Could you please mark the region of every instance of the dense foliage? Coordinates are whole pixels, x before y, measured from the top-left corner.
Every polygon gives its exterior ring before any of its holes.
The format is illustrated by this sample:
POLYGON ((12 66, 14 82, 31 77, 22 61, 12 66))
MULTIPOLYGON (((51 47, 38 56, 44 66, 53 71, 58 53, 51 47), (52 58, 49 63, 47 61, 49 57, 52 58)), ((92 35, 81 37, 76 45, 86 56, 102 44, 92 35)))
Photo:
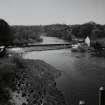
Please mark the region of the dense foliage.
POLYGON ((42 105, 40 104, 47 105, 66 105, 66 103, 63 95, 61 91, 60 91, 56 88, 56 84, 55 79, 61 75, 60 71, 57 70, 53 67, 43 61, 39 60, 26 60, 21 58, 21 56, 18 56, 14 55, 14 56, 7 58, 0 59, 0 105, 38 105, 42 105), (16 94, 13 95, 14 92, 17 93, 15 98, 18 100, 14 100, 14 95, 16 94), (25 101, 20 99, 23 99, 22 98, 27 100, 25 101), (18 104, 21 103, 23 104, 18 104))
POLYGON ((71 30, 69 26, 64 24, 56 24, 54 25, 50 25, 44 26, 44 30, 47 36, 57 37, 65 40, 71 40, 71 30))
POLYGON ((11 33, 11 29, 9 25, 5 20, 1 19, 0 20, 0 45, 8 46, 9 45, 13 42, 13 37, 11 33))
POLYGON ((41 37, 40 39, 41 31, 41 26, 12 26, 11 29, 12 27, 12 32, 14 36, 14 42, 12 42, 16 45, 21 45, 26 44, 27 45, 29 43, 34 43, 40 41, 42 41, 41 37))
POLYGON ((96 24, 95 22, 90 22, 82 24, 71 25, 61 24, 56 24, 41 26, 42 25, 38 26, 12 26, 10 27, 7 22, 2 19, 0 19, 0 45, 4 45, 6 46, 12 44, 19 46, 28 45, 29 43, 33 43, 38 42, 43 40, 40 38, 40 34, 41 36, 42 34, 47 36, 56 37, 66 40, 71 41, 74 39, 81 38, 83 39, 87 37, 88 36, 93 40, 105 38, 105 25, 96 24))
POLYGON ((84 37, 88 36, 92 39, 100 38, 105 37, 105 27, 103 25, 97 24, 93 22, 89 22, 81 25, 73 25, 71 26, 72 32, 72 34, 76 36, 78 38, 86 38, 84 37))
POLYGON ((94 22, 87 22, 89 23, 81 24, 72 25, 58 24, 44 26, 44 30, 47 36, 51 36, 56 37, 67 40, 71 41, 73 38, 86 38, 88 36, 93 40, 99 38, 104 38, 105 36, 105 26, 103 25, 97 24, 94 22))
POLYGON ((0 20, 0 45, 6 46, 13 45, 18 45, 16 46, 23 45, 27 45, 29 43, 33 43, 38 42, 43 40, 41 39, 40 36, 42 32, 41 33, 42 27, 40 26, 9 26, 9 25, 5 20, 1 19, 0 20))

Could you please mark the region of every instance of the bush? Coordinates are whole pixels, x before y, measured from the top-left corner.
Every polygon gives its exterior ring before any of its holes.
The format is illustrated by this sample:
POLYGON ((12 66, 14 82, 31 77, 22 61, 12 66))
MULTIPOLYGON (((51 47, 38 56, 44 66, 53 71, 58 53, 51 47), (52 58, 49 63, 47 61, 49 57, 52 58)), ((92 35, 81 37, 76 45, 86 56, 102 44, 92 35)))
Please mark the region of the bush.
POLYGON ((11 33, 11 29, 7 22, 5 20, 1 19, 0 20, 0 45, 4 46, 2 45, 6 46, 10 45, 13 41, 13 37, 11 33))
POLYGON ((20 46, 25 44, 26 45, 29 43, 33 43, 37 42, 42 41, 40 37, 41 33, 41 26, 12 26, 11 29, 12 27, 12 32, 14 36, 14 42, 13 40, 14 44, 15 45, 20 46))

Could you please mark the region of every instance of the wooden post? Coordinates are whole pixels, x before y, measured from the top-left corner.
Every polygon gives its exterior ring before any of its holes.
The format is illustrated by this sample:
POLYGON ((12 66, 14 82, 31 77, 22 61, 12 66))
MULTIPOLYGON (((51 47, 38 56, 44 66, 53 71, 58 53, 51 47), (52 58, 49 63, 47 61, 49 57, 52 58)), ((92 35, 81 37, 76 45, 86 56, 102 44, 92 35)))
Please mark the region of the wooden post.
POLYGON ((85 101, 81 100, 79 101, 79 105, 86 105, 85 101))
POLYGON ((105 92, 104 87, 100 87, 99 90, 99 105, 105 105, 105 92))

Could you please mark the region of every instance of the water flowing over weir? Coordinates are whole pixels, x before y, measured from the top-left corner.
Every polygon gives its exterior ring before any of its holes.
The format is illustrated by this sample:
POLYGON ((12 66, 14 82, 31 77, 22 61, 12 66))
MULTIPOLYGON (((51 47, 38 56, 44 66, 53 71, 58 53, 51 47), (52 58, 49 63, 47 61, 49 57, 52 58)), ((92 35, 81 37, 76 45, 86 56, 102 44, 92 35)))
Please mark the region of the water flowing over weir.
POLYGON ((62 74, 62 76, 56 80, 57 84, 57 87, 62 90, 63 90, 67 101, 68 101, 69 105, 77 105, 80 99, 81 100, 85 100, 87 105, 98 105, 98 90, 100 86, 105 86, 105 59, 103 58, 92 57, 89 53, 74 53, 69 49, 61 49, 59 50, 54 50, 42 51, 38 51, 26 52, 28 53, 24 54, 24 58, 29 59, 39 59, 43 60, 48 63, 60 70, 61 70, 62 74))

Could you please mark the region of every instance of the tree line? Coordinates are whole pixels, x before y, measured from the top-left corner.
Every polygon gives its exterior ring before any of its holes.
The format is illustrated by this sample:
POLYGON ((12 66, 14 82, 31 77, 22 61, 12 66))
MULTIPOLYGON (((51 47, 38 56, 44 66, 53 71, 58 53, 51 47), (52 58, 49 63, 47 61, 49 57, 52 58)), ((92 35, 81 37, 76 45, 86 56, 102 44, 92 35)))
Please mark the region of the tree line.
POLYGON ((27 45, 29 43, 33 43, 38 42, 43 40, 41 39, 40 36, 42 32, 41 33, 42 27, 43 26, 10 26, 5 20, 1 19, 0 20, 0 46, 5 45, 3 46, 8 46, 13 45, 18 46, 22 45, 20 46, 27 45))
POLYGON ((94 40, 95 39, 100 38, 104 38, 105 36, 105 26, 103 25, 97 24, 94 22, 90 22, 80 25, 73 25, 71 26, 72 32, 72 34, 76 36, 78 38, 84 38, 88 36, 92 39, 94 40))
POLYGON ((65 24, 54 24, 52 25, 48 25, 44 26, 44 31, 46 35, 47 36, 56 37, 66 40, 71 40, 71 33, 72 35, 71 30, 70 26, 69 26, 65 24))
POLYGON ((104 38, 105 36, 105 25, 96 24, 95 22, 87 22, 89 23, 80 24, 72 25, 60 24, 56 24, 44 26, 44 30, 47 36, 49 36, 61 38, 65 40, 69 40, 70 41, 74 38, 86 38, 88 36, 93 40, 99 38, 104 38))
POLYGON ((71 25, 61 24, 44 25, 43 26, 39 25, 40 26, 21 26, 23 25, 17 26, 10 26, 5 20, 1 19, 0 20, 0 45, 6 45, 4 46, 10 45, 14 45, 18 46, 22 45, 26 45, 30 43, 33 43, 38 42, 43 40, 41 39, 40 35, 43 34, 47 36, 56 37, 66 40, 71 41, 76 38, 87 38, 85 37, 89 36, 91 40, 100 39, 101 39, 105 38, 105 25, 101 25, 94 22, 90 22, 82 24, 71 25))
POLYGON ((29 43, 33 43, 38 42, 43 40, 40 38, 41 32, 41 26, 11 26, 13 36, 14 36, 13 44, 16 45, 27 45, 29 43))

